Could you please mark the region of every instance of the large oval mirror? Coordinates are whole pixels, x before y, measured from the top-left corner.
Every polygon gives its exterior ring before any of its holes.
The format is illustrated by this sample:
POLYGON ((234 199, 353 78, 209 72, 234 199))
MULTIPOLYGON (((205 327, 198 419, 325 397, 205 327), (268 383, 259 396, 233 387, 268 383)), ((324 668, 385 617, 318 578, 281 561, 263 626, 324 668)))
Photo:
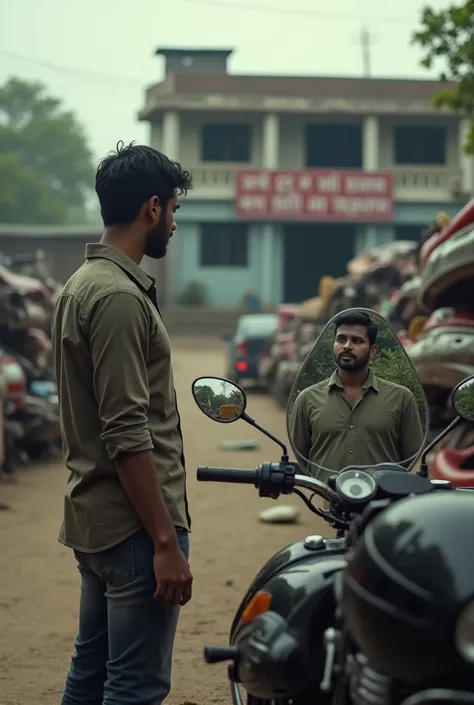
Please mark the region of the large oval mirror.
POLYGON ((474 422, 474 377, 469 377, 458 385, 453 392, 452 401, 453 408, 458 416, 469 422, 474 422))
POLYGON ((239 419, 245 411, 246 403, 246 397, 244 392, 238 385, 224 378, 210 377, 202 377, 195 380, 192 385, 192 392, 196 403, 200 409, 205 415, 214 420, 221 423, 231 423, 239 419))
POLYGON ((409 469, 413 466, 425 443, 428 425, 428 409, 425 395, 414 368, 395 332, 383 317, 369 309, 354 308, 346 310, 332 318, 323 330, 299 371, 292 389, 287 410, 287 426, 290 441, 300 467, 310 474, 324 481, 347 466, 372 466, 387 462, 398 463, 409 469))

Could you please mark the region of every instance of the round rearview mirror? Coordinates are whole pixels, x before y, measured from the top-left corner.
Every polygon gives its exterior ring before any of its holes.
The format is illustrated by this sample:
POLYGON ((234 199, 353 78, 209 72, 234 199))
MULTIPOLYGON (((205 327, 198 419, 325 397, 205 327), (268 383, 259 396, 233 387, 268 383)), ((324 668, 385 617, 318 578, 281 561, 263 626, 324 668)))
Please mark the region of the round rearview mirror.
POLYGON ((474 422, 474 376, 465 379, 454 389, 452 397, 452 404, 456 414, 466 421, 474 422))
POLYGON ((212 377, 200 377, 193 382, 192 387, 192 391, 194 399, 197 405, 204 414, 213 420, 222 423, 231 423, 239 419, 245 411, 246 405, 246 396, 244 392, 238 385, 224 378, 212 377))

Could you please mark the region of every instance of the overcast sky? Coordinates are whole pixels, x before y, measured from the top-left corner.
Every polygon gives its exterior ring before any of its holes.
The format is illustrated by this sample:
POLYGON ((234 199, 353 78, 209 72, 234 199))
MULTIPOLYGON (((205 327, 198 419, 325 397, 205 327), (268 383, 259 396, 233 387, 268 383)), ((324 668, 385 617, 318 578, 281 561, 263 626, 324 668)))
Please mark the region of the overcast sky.
MULTIPOLYGON (((196 386, 196 390, 203 386, 208 386, 213 390, 215 394, 222 394, 224 389, 222 382, 218 380, 210 378, 203 378, 196 386)), ((232 391, 233 387, 232 383, 230 383, 226 385, 225 384, 226 396, 232 391)))
MULTIPOLYGON (((360 36, 362 26, 366 25, 372 36, 371 60, 373 76, 430 77, 419 65, 420 52, 410 45, 410 36, 417 26, 423 4, 417 0, 400 0, 390 3, 385 0, 243 0, 86 0, 75 4, 57 0, 4 0, 0 5, 0 79, 2 83, 11 76, 41 80, 77 114, 84 126, 96 159, 105 154, 118 140, 148 142, 148 126, 136 120, 146 86, 163 78, 163 59, 152 56, 158 46, 177 47, 234 48, 235 52, 230 61, 230 71, 234 73, 312 75, 362 75, 360 36)), ((436 10, 447 6, 449 0, 429 0, 436 10)))

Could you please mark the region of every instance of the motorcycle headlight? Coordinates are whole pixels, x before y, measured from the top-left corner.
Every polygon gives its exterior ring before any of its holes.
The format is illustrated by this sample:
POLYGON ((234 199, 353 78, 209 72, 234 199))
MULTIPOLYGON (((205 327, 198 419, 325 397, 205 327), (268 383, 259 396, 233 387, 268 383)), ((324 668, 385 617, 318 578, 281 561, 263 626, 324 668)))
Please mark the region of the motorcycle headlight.
POLYGON ((454 638, 456 647, 460 655, 468 662, 474 664, 474 600, 466 605, 458 617, 455 628, 454 638))

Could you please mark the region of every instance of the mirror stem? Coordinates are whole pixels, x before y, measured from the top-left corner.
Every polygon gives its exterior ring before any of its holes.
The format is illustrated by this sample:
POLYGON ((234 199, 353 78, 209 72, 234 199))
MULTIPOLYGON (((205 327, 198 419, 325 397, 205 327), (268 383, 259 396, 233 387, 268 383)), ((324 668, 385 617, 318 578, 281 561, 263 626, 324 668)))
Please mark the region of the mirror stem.
POLYGON ((289 460, 287 448, 282 441, 275 436, 257 423, 256 421, 245 412, 243 412, 240 418, 248 423, 257 429, 280 446, 282 450, 281 462, 285 463, 289 462, 289 460))
POLYGON ((444 438, 455 428, 459 425, 462 420, 461 416, 457 416, 442 432, 425 447, 423 451, 421 456, 420 467, 418 474, 423 477, 428 478, 428 466, 426 460, 428 453, 444 438))

